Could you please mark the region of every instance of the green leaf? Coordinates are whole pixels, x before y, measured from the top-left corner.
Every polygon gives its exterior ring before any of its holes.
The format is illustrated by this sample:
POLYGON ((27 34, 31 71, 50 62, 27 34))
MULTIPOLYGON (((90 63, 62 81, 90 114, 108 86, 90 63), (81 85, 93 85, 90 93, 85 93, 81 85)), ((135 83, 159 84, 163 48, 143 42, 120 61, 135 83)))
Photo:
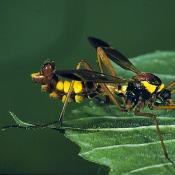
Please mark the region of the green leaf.
MULTIPOLYGON (((65 123, 70 126, 84 129, 86 130, 75 131, 77 130, 66 130, 66 137, 76 143, 81 147, 81 151, 79 155, 86 159, 99 164, 109 166, 110 168, 110 174, 120 174, 127 173, 134 170, 141 168, 158 165, 164 163, 168 163, 164 157, 155 126, 150 124, 152 124, 150 119, 142 117, 135 117, 131 118, 127 117, 119 118, 121 117, 93 117, 89 118, 79 119, 65 123)), ((164 139, 170 155, 171 155, 171 159, 175 160, 175 152, 174 148, 175 144, 175 118, 161 117, 159 119, 161 131, 163 133, 164 139)), ((168 172, 165 173, 168 174, 168 172)))
MULTIPOLYGON (((66 137, 81 147, 79 155, 85 159, 110 168, 109 175, 145 175, 149 174, 154 175, 170 175, 175 174, 175 167, 169 161, 165 159, 156 129, 151 119, 144 117, 137 117, 130 113, 124 113, 120 112, 113 106, 105 107, 107 106, 98 106, 91 102, 90 104, 77 109, 73 110, 71 116, 70 114, 66 116, 69 120, 64 122, 64 127, 76 128, 78 129, 66 130, 65 135, 66 137)), ((159 52, 159 51, 152 54, 149 54, 131 59, 135 66, 142 71, 154 73, 160 77, 163 81, 165 83, 175 80, 175 52, 159 52)), ((169 111, 151 111, 147 109, 146 111, 157 114, 162 134, 171 160, 175 161, 175 110, 169 111)), ((126 77, 130 77, 134 74, 119 67, 113 64, 117 70, 119 76, 126 77)))

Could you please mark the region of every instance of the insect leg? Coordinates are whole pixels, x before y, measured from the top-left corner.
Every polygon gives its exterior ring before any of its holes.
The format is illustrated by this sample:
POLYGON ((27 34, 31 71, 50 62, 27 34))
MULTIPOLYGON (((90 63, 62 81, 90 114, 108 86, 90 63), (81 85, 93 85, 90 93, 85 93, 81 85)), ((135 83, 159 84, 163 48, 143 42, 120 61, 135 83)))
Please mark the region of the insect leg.
MULTIPOLYGON (((62 125, 63 119, 67 105, 68 105, 68 102, 70 98, 70 96, 73 90, 73 86, 75 81, 73 80, 70 85, 68 92, 66 96, 66 98, 63 105, 59 118, 59 121, 62 127, 62 125)), ((91 69, 91 67, 86 61, 82 60, 77 64, 76 69, 80 69, 86 65, 86 69, 91 69)))
POLYGON ((164 109, 171 110, 175 109, 175 104, 169 104, 171 105, 159 106, 154 106, 154 109, 159 109, 157 110, 161 109, 164 109))
POLYGON ((63 105, 59 118, 59 121, 62 127, 62 125, 63 119, 66 108, 68 104, 68 102, 70 98, 70 96, 72 92, 74 81, 72 81, 69 88, 68 92, 66 96, 66 98, 63 105))
POLYGON ((100 70, 101 73, 105 73, 104 72, 103 68, 105 68, 110 75, 114 76, 118 75, 117 74, 112 65, 109 59, 101 47, 98 47, 97 50, 97 60, 100 70))
MULTIPOLYGON (((105 73, 104 72, 103 68, 105 68, 110 75, 114 76, 118 75, 117 74, 110 61, 108 57, 105 53, 101 47, 98 47, 97 50, 97 60, 100 70, 101 73, 105 73)), ((120 104, 114 96, 113 94, 106 85, 105 83, 100 83, 101 88, 102 88, 107 95, 107 99, 108 97, 117 107, 118 108, 121 110, 122 109, 120 105, 120 104)))
POLYGON ((173 81, 171 82, 164 88, 170 90, 171 92, 171 94, 175 94, 175 81, 173 81))
POLYGON ((135 112, 134 112, 136 116, 143 116, 147 117, 152 118, 156 126, 157 133, 159 137, 163 151, 165 158, 170 161, 170 162, 174 164, 174 162, 170 159, 165 145, 163 139, 163 137, 160 130, 158 121, 156 115, 151 113, 140 112, 140 107, 139 105, 135 108, 135 112))
POLYGON ((100 85, 102 89, 106 94, 112 102, 118 109, 122 110, 122 108, 120 104, 117 99, 116 99, 114 95, 109 89, 105 83, 99 83, 99 85, 100 85))
POLYGON ((79 63, 78 65, 78 69, 85 69, 90 70, 94 70, 92 67, 86 60, 82 59, 79 63))
POLYGON ((175 87, 175 81, 173 81, 169 83, 165 88, 170 90, 171 89, 174 87, 175 87))

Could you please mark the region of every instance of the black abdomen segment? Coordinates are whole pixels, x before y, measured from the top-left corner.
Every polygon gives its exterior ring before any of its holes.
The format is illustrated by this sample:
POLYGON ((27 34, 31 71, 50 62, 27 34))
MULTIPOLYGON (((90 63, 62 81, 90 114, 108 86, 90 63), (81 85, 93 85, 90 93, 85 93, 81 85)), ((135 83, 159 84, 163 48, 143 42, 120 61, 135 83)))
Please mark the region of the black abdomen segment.
POLYGON ((126 93, 126 101, 129 100, 136 105, 140 97, 143 101, 144 101, 148 100, 151 96, 151 95, 140 82, 129 82, 128 85, 126 93))

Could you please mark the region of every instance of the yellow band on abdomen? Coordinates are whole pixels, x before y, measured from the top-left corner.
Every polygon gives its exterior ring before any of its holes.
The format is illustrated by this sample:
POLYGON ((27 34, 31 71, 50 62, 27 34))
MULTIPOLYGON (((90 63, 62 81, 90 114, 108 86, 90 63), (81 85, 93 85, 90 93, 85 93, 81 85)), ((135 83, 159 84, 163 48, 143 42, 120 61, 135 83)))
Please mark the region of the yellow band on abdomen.
MULTIPOLYGON (((72 82, 66 81, 62 82, 64 81, 58 81, 56 87, 57 90, 60 91, 64 91, 64 93, 68 93, 71 83, 72 82)), ((74 81, 73 87, 73 91, 75 94, 82 93, 83 89, 83 85, 81 81, 74 81)))
POLYGON ((56 87, 57 90, 59 91, 63 91, 64 87, 63 81, 58 81, 56 87))
POLYGON ((75 81, 73 86, 74 92, 77 93, 75 94, 82 93, 83 89, 83 86, 81 81, 75 81))
MULTIPOLYGON (((158 86, 150 84, 149 82, 145 81, 141 81, 141 82, 148 91, 148 92, 152 93, 151 94, 155 92, 155 91, 158 86)), ((159 93, 164 87, 164 84, 161 84, 158 90, 159 93)))

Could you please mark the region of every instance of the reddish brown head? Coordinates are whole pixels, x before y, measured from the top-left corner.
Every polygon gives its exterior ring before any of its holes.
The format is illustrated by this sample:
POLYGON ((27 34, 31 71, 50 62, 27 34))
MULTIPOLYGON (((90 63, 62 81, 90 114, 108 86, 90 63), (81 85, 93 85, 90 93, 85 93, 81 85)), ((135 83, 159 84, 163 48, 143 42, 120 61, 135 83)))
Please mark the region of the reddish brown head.
POLYGON ((49 82, 52 78, 54 74, 55 70, 55 65, 54 61, 53 61, 49 59, 45 61, 41 68, 40 72, 35 73, 31 74, 32 80, 37 83, 41 84, 45 85, 43 84, 48 84, 49 82))
POLYGON ((50 60, 46 60, 43 65, 41 69, 41 75, 42 75, 47 78, 49 79, 52 78, 53 75, 55 70, 55 65, 54 61, 50 60))

